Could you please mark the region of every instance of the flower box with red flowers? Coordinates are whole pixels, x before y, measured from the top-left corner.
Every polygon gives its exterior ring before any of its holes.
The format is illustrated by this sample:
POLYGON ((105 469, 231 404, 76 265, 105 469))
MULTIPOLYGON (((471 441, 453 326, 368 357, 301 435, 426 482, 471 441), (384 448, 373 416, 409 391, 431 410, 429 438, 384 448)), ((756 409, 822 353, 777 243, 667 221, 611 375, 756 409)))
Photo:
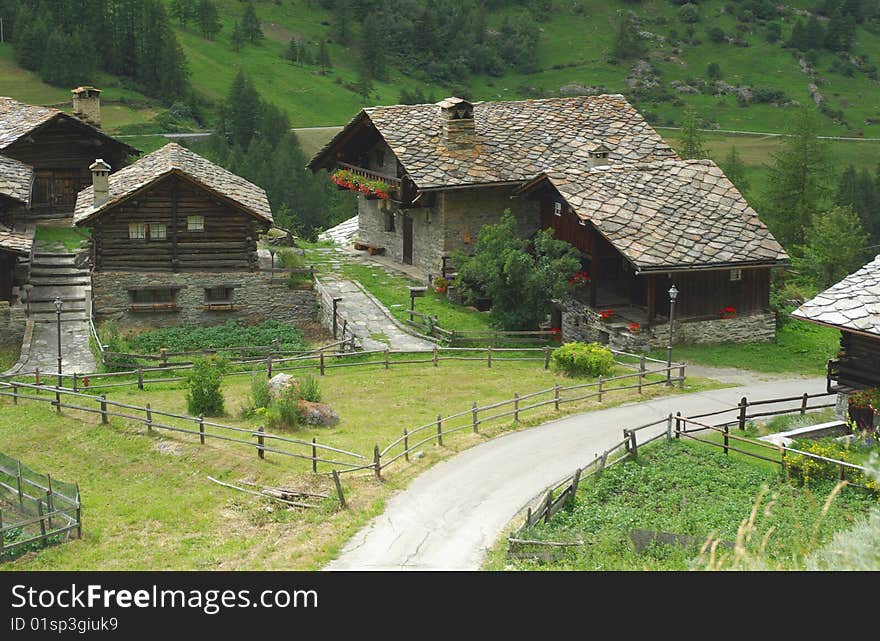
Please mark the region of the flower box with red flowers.
POLYGON ((629 325, 629 331, 633 334, 639 334, 641 328, 639 323, 635 322, 631 322, 629 325))
POLYGON ((552 336, 552 340, 557 341, 561 341, 562 333, 562 332, 561 328, 555 327, 548 330, 551 332, 552 336))
POLYGON ((736 307, 728 306, 723 308, 720 312, 721 318, 736 318, 737 314, 736 307))
POLYGON ((363 194, 366 199, 370 200, 391 198, 392 186, 380 180, 370 180, 351 171, 345 170, 337 170, 330 176, 330 180, 340 189, 345 189, 355 191, 363 194))
POLYGON ((614 310, 612 309, 605 309, 599 311, 599 315, 602 320, 607 320, 613 316, 614 314, 614 310))
POLYGON ((569 279, 568 283, 573 286, 584 285, 589 285, 591 281, 590 276, 584 271, 580 271, 582 272, 577 272, 569 279))

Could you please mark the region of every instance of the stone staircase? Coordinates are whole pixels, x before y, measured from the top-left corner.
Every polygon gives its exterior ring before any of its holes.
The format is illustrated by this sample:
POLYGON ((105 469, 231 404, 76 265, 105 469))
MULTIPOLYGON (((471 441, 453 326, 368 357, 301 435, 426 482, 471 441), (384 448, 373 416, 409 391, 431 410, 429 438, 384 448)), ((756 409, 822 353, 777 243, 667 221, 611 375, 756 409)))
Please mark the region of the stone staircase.
POLYGON ((30 280, 31 288, 26 301, 27 317, 37 323, 56 322, 55 298, 62 300, 62 322, 88 322, 86 310, 85 288, 90 285, 89 270, 79 269, 74 264, 74 253, 57 253, 35 252, 30 266, 30 280))

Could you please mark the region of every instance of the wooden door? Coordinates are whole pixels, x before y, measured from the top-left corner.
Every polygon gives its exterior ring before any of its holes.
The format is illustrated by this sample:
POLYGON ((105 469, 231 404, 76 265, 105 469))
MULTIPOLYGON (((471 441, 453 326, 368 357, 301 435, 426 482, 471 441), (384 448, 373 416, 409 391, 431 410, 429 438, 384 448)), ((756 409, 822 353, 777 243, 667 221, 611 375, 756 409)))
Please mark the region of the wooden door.
POLYGON ((15 255, 4 253, 0 253, 0 300, 7 301, 11 301, 15 267, 17 261, 15 255))
POLYGON ((403 238, 403 262, 406 264, 413 265, 413 219, 408 215, 404 215, 403 238))

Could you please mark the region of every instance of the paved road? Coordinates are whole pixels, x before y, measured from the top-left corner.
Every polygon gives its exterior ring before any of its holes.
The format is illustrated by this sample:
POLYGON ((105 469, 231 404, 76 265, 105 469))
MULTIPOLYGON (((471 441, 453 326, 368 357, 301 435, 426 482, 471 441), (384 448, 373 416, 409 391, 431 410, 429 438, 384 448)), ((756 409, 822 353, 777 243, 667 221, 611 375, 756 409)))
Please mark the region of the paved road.
POLYGON ((538 427, 506 435, 477 446, 431 468, 389 500, 385 512, 349 540, 338 558, 327 566, 328 570, 423 569, 469 570, 479 568, 487 549, 493 545, 499 533, 521 509, 543 490, 593 459, 595 454, 620 441, 624 427, 647 423, 677 411, 687 414, 696 414, 735 405, 741 397, 773 398, 825 391, 825 379, 802 379, 793 381, 772 381, 759 384, 670 397, 567 417, 538 427))

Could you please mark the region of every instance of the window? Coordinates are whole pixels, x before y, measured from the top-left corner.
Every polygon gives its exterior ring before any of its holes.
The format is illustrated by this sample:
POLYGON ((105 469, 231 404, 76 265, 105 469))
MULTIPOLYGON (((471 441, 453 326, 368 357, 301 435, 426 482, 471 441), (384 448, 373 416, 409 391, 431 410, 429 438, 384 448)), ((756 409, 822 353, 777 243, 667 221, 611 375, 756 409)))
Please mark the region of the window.
POLYGON ((204 231, 204 216, 187 216, 187 231, 192 232, 200 232, 204 231))
POLYGON ((394 212, 387 212, 385 215, 385 232, 395 232, 395 216, 394 212))
POLYGON ((176 297, 176 290, 169 288, 151 288, 149 289, 144 289, 130 290, 131 302, 136 305, 174 304, 176 297))
POLYGON ((231 303, 234 287, 222 286, 217 287, 205 288, 205 301, 209 304, 219 304, 217 303, 226 304, 231 303))
POLYGON ((147 225, 144 223, 129 223, 129 238, 141 240, 146 239, 146 233, 147 225))
POLYGON ((166 240, 166 225, 157 223, 149 224, 149 232, 150 240, 166 240))
POLYGON ((738 282, 742 280, 742 270, 737 268, 730 270, 730 282, 738 282))
POLYGON ((554 215, 559 216, 563 215, 562 214, 562 203, 558 202, 554 202, 554 215))

